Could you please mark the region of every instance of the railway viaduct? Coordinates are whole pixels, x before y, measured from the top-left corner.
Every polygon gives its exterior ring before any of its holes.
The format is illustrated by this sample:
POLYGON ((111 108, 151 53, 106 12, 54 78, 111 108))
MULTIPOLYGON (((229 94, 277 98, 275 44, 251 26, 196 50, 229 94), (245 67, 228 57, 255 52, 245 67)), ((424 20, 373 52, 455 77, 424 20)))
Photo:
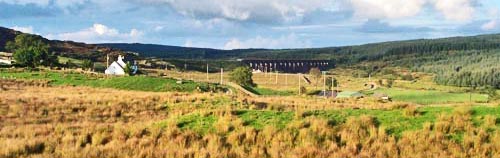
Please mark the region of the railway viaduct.
POLYGON ((287 73, 307 73, 312 68, 318 68, 322 71, 325 71, 329 69, 334 67, 334 63, 330 60, 242 60, 243 63, 250 67, 255 71, 268 72, 272 72, 277 71, 287 73))

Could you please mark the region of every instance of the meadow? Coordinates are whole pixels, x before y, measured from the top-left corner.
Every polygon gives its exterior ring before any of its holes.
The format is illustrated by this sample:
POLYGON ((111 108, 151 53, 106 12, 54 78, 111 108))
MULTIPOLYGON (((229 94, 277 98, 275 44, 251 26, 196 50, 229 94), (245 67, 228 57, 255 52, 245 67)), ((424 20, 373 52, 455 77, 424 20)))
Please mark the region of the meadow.
POLYGON ((182 84, 178 84, 176 79, 141 76, 115 77, 98 74, 85 74, 80 72, 66 71, 62 71, 58 72, 54 71, 38 71, 10 70, 0 70, 0 78, 18 79, 37 80, 41 80, 49 82, 52 85, 60 85, 83 86, 106 88, 112 88, 126 90, 136 90, 141 91, 164 92, 168 91, 191 92, 197 91, 224 90, 224 87, 215 84, 203 83, 199 83, 187 80, 183 80, 182 84))
POLYGON ((393 100, 416 103, 421 105, 442 104, 459 103, 463 103, 470 102, 468 103, 484 102, 488 102, 488 96, 485 94, 474 93, 454 92, 448 92, 432 90, 416 90, 395 88, 389 89, 385 88, 374 91, 376 92, 383 93, 387 94, 392 97, 393 100))
MULTIPOLYGON (((484 94, 472 93, 473 101, 469 102, 469 93, 463 92, 461 88, 443 87, 433 90, 423 90, 415 86, 398 80, 394 88, 382 87, 372 92, 387 93, 393 97, 393 102, 383 102, 373 97, 337 99, 328 99, 321 97, 304 95, 298 96, 288 89, 289 94, 276 94, 288 91, 284 88, 276 89, 269 85, 259 86, 253 90, 267 95, 260 97, 251 97, 238 93, 227 94, 222 91, 196 91, 197 87, 205 85, 218 87, 218 84, 189 81, 185 80, 185 84, 177 84, 175 77, 151 77, 141 76, 111 77, 73 72, 45 71, 26 71, 0 70, 0 147, 0 157, 169 157, 197 158, 202 157, 293 157, 301 158, 326 157, 500 157, 500 104, 494 101, 487 102, 488 98, 484 94), (417 88, 404 88, 400 85, 409 85, 417 88), (180 86, 182 88, 168 88, 173 85, 180 86)), ((354 80, 354 77, 343 76, 341 80, 354 80)), ((354 89, 360 85, 346 86, 342 88, 354 89)), ((263 82, 256 79, 258 84, 263 82)), ((362 83, 366 81, 353 81, 362 83)))

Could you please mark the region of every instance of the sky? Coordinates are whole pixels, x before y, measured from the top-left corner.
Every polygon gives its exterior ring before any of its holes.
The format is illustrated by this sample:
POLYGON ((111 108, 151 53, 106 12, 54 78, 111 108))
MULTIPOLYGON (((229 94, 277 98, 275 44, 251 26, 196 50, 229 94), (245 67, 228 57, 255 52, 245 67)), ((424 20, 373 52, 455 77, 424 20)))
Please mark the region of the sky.
POLYGON ((494 0, 0 0, 0 26, 6 27, 29 33, 38 34, 50 39, 67 40, 90 43, 142 43, 223 49, 264 48, 280 49, 285 48, 308 48, 355 45, 378 42, 414 39, 423 39, 496 33, 500 33, 500 0, 494 0))

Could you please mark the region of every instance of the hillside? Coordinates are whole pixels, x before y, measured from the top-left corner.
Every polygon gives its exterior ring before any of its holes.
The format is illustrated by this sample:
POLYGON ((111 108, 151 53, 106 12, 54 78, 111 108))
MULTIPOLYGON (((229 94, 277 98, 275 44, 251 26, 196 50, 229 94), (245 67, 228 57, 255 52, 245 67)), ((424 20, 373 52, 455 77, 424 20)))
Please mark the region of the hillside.
POLYGON ((317 48, 303 49, 282 49, 278 50, 264 49, 248 49, 226 50, 199 48, 193 48, 172 46, 145 44, 127 44, 123 43, 111 44, 98 44, 101 46, 105 46, 120 49, 126 51, 138 52, 141 56, 174 59, 235 59, 239 58, 264 59, 326 59, 337 60, 338 62, 347 64, 365 61, 370 61, 387 60, 396 56, 398 60, 400 55, 421 54, 446 51, 455 51, 495 49, 500 48, 500 34, 492 34, 490 35, 485 35, 466 37, 457 37, 437 39, 425 39, 377 43, 353 46, 317 48))
MULTIPOLYGON (((224 61, 236 62, 235 59, 310 59, 333 60, 338 67, 352 67, 363 70, 368 74, 376 74, 386 67, 403 67, 414 71, 427 72, 436 74, 435 82, 442 84, 467 87, 472 86, 490 86, 500 88, 500 65, 496 62, 500 60, 500 34, 491 34, 466 37, 456 37, 437 39, 425 39, 377 43, 353 46, 301 49, 251 49, 223 50, 203 48, 194 48, 148 44, 127 44, 123 43, 111 44, 101 44, 93 45, 68 41, 49 40, 42 37, 51 47, 51 51, 56 53, 56 55, 78 59, 91 59, 95 61, 105 61, 106 54, 116 55, 123 52, 121 50, 128 52, 138 52, 140 57, 160 58, 167 59, 181 66, 186 63, 185 59, 191 59, 192 65, 206 65, 206 60, 221 61, 217 66, 229 66, 224 61)), ((0 27, 0 50, 4 50, 5 42, 14 40, 15 36, 22 33, 17 31, 0 27)), ((205 68, 201 66, 200 70, 205 68)))
POLYGON ((162 58, 169 59, 192 59, 196 60, 215 59, 220 60, 249 59, 321 59, 334 60, 339 67, 354 67, 365 71, 368 73, 376 73, 381 71, 385 67, 403 67, 416 71, 433 73, 437 75, 435 79, 437 83, 448 85, 462 86, 466 87, 476 85, 483 86, 487 85, 500 88, 500 64, 496 63, 500 60, 500 34, 493 34, 489 35, 484 35, 465 37, 456 37, 437 39, 425 39, 377 43, 354 46, 320 48, 302 49, 284 49, 278 50, 256 49, 230 50, 205 49, 201 48, 190 48, 169 46, 138 44, 102 44, 102 46, 107 46, 124 50, 138 52, 141 56, 162 58))
POLYGON ((225 50, 206 48, 197 48, 174 46, 163 45, 151 44, 145 44, 135 43, 131 44, 123 43, 106 43, 102 44, 96 44, 101 46, 114 48, 126 51, 136 52, 145 57, 151 57, 171 59, 232 59, 238 57, 242 54, 250 53, 258 51, 264 51, 267 49, 251 49, 229 50, 225 50))
MULTIPOLYGON (((106 54, 110 54, 110 55, 114 56, 120 53, 124 53, 118 49, 101 46, 88 44, 69 41, 49 40, 40 36, 39 37, 44 41, 50 45, 50 51, 56 53, 56 55, 73 58, 78 59, 90 59, 96 61, 105 61, 106 54)), ((0 27, 0 51, 6 51, 5 48, 6 43, 10 41, 14 41, 16 36, 23 33, 22 32, 16 31, 8 28, 0 27)))

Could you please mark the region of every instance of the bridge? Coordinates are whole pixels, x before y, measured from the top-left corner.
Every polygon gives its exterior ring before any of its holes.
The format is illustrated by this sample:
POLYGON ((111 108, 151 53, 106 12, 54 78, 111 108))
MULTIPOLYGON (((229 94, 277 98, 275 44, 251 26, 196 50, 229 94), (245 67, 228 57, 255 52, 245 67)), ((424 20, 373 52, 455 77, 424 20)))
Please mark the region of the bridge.
POLYGON ((333 61, 329 60, 242 60, 243 63, 251 67, 254 71, 267 72, 273 72, 277 71, 287 73, 307 73, 312 68, 318 68, 322 71, 325 71, 329 69, 334 67, 334 65, 333 61))

